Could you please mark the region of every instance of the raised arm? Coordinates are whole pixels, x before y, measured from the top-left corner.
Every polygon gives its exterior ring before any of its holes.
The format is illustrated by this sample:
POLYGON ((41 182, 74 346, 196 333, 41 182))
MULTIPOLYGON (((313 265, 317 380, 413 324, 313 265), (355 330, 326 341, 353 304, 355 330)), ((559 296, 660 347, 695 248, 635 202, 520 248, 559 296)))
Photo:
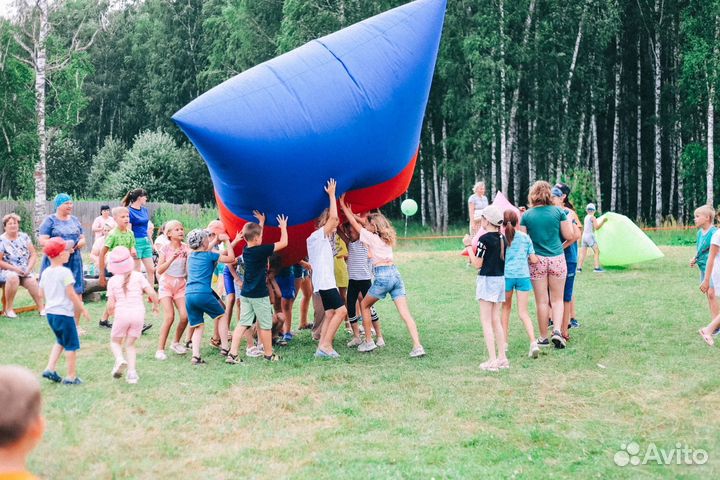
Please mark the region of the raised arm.
POLYGON ((339 219, 337 207, 336 192, 336 182, 332 177, 327 183, 324 189, 329 197, 329 204, 328 217, 327 221, 323 227, 326 236, 330 235, 337 227, 339 223, 339 219))
POLYGON ((225 246, 225 250, 220 254, 219 261, 223 263, 232 263, 235 259, 235 253, 233 247, 231 246, 229 238, 227 234, 221 234, 216 237, 223 242, 225 246))
POLYGON ((281 236, 279 241, 274 244, 274 253, 284 248, 288 245, 287 218, 287 216, 283 215, 278 215, 276 218, 281 231, 281 236))
POLYGON ((353 228, 359 233, 363 229, 362 225, 358 222, 351 209, 350 205, 346 204, 345 199, 344 193, 340 198, 339 202, 345 216, 348 220, 353 228))

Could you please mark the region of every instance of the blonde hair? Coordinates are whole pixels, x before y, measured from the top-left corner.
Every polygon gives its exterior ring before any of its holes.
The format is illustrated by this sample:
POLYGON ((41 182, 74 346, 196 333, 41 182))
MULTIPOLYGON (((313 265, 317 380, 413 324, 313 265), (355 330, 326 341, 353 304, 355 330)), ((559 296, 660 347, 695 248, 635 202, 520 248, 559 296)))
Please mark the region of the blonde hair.
POLYGON ((244 225, 243 230, 243 235, 246 241, 252 241, 256 239, 262 232, 262 227, 258 224, 253 222, 249 222, 244 225))
POLYGON ((33 373, 23 367, 12 365, 0 365, 0 403, 1 407, 0 412, 0 448, 11 447, 21 440, 31 426, 41 415, 41 386, 33 373))
POLYGON ((484 181, 479 181, 475 183, 472 190, 472 193, 474 193, 477 188, 481 186, 484 188, 486 187, 486 186, 484 181))
POLYGON ((9 213, 4 216, 2 220, 3 226, 4 227, 5 227, 8 221, 12 219, 16 220, 17 223, 20 224, 21 220, 20 216, 14 213, 9 213))
POLYGON ((716 211, 712 206, 708 205, 703 205, 699 207, 694 211, 694 214, 698 215, 699 214, 706 215, 711 221, 712 222, 716 215, 716 211))
POLYGON ((114 207, 111 212, 112 216, 114 217, 118 216, 122 213, 128 213, 129 215, 129 210, 127 207, 121 206, 117 206, 119 207, 114 207))
POLYGON ((184 227, 182 223, 180 221, 176 220, 168 220, 163 227, 162 233, 164 233, 168 239, 170 239, 169 232, 173 230, 178 227, 184 227))
POLYGON ((530 188, 528 196, 529 207, 544 206, 552 205, 551 185, 545 181, 536 181, 530 188))
POLYGON ((370 213, 367 217, 367 223, 373 225, 375 229, 375 232, 388 246, 395 247, 397 237, 395 229, 384 215, 378 212, 379 213, 370 213))
POLYGON ((325 208, 321 213, 318 218, 317 221, 317 226, 318 228, 322 227, 327 223, 329 216, 329 208, 325 208))

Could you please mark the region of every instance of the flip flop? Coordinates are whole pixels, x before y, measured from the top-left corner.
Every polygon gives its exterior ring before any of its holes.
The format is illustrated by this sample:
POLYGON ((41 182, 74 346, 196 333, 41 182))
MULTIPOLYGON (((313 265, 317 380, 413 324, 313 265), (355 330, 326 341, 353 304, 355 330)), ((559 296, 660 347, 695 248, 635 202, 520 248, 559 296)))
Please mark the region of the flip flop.
POLYGON ((704 329, 700 329, 698 332, 705 342, 710 346, 714 346, 714 340, 710 334, 705 333, 704 329))
POLYGON ((497 366, 496 362, 492 362, 488 361, 480 364, 480 368, 485 371, 492 372, 498 372, 499 370, 497 366))

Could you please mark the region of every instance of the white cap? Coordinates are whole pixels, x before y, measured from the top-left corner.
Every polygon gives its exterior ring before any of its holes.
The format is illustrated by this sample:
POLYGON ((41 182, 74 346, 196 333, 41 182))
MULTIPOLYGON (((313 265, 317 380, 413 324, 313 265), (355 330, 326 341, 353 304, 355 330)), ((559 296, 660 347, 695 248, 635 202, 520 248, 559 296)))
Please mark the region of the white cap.
POLYGON ((586 210, 591 210, 595 211, 596 209, 596 207, 594 203, 590 203, 586 206, 586 210))

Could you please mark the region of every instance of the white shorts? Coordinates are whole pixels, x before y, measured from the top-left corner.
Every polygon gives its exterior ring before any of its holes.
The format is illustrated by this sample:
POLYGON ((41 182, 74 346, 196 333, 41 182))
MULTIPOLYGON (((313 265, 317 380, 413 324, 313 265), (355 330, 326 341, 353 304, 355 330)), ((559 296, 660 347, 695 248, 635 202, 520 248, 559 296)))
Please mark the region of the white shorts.
POLYGON ((596 239, 594 234, 586 236, 582 236, 581 247, 586 247, 593 248, 597 243, 596 239))
POLYGON ((504 303, 505 299, 505 280, 504 276, 498 276, 492 277, 482 276, 478 275, 476 283, 476 299, 494 303, 504 303))

